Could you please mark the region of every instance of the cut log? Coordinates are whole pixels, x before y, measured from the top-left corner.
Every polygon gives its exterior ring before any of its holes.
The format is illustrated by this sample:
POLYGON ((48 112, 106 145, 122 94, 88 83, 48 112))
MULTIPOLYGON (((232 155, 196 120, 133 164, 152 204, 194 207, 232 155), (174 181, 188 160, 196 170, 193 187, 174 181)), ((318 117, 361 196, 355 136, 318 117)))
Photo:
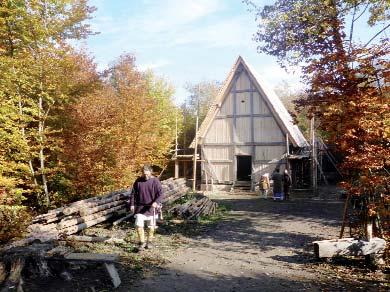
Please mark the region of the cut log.
POLYGON ((72 226, 79 224, 96 219, 105 215, 119 211, 123 209, 123 205, 120 205, 115 207, 104 210, 100 212, 94 213, 93 214, 81 217, 76 217, 73 219, 68 220, 64 220, 57 224, 57 229, 59 230, 72 226))
POLYGON ((374 238, 370 241, 367 241, 350 238, 344 238, 342 239, 329 240, 317 241, 313 242, 314 246, 314 252, 317 258, 324 258, 338 256, 361 256, 365 255, 383 253, 385 247, 386 241, 380 238, 374 238))
POLYGON ((116 201, 123 200, 127 200, 129 197, 129 193, 119 193, 114 195, 107 198, 102 199, 98 199, 91 201, 80 203, 76 205, 71 206, 64 208, 64 214, 68 215, 77 213, 78 212, 82 209, 91 208, 110 203, 116 201))
POLYGON ((118 191, 112 192, 106 195, 93 197, 75 202, 66 206, 62 212, 66 215, 70 215, 78 212, 79 208, 80 207, 87 204, 87 203, 92 202, 104 201, 104 200, 116 195, 123 193, 124 194, 130 195, 130 191, 128 190, 120 190, 118 191))
POLYGON ((113 222, 113 226, 117 226, 118 225, 122 222, 127 220, 133 217, 134 215, 134 213, 131 213, 113 222))
POLYGON ((83 223, 69 227, 59 230, 59 233, 68 235, 76 233, 82 230, 87 228, 105 221, 110 218, 114 216, 114 213, 110 213, 108 214, 90 221, 87 221, 83 223))
POLYGON ((124 206, 126 205, 126 201, 122 200, 118 200, 120 201, 116 201, 105 204, 90 208, 83 208, 79 210, 79 212, 81 216, 85 216, 107 209, 117 206, 121 205, 124 206))
POLYGON ((181 188, 174 191, 175 192, 168 196, 165 196, 163 200, 161 201, 165 204, 170 204, 182 197, 186 195, 188 191, 188 189, 186 186, 185 188, 181 188))

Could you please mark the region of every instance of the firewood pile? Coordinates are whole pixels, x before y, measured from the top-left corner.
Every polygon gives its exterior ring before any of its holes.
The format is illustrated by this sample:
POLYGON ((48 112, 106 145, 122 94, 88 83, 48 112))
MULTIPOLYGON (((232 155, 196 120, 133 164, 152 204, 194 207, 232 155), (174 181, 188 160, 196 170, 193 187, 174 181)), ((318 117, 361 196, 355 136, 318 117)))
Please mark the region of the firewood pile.
POLYGON ((162 202, 164 206, 168 206, 175 202, 177 200, 184 196, 189 191, 189 187, 186 186, 186 180, 185 178, 173 179, 171 178, 166 180, 162 181, 162 185, 164 196, 164 198, 162 202))
POLYGON ((178 204, 168 210, 168 213, 186 220, 197 220, 201 216, 211 215, 214 214, 218 206, 219 205, 208 198, 208 197, 198 194, 195 198, 188 201, 182 204, 178 204))
POLYGON ((39 237, 44 234, 52 236, 54 238, 64 235, 68 235, 76 233, 91 226, 101 223, 115 216, 126 213, 126 205, 130 195, 130 190, 123 190, 106 194, 108 195, 94 197, 78 201, 60 208, 52 210, 45 214, 37 216, 33 219, 33 224, 28 227, 31 237, 39 237))
MULTIPOLYGON (((113 192, 103 196, 98 196, 75 202, 57 209, 51 210, 48 213, 37 216, 33 219, 33 224, 28 227, 30 237, 37 238, 45 237, 56 238, 73 234, 92 226, 106 221, 111 218, 126 214, 127 203, 129 199, 131 191, 127 189, 113 192)), ((186 179, 174 179, 170 178, 161 182, 164 193, 163 205, 168 205, 185 195, 189 189, 186 185, 186 179)))

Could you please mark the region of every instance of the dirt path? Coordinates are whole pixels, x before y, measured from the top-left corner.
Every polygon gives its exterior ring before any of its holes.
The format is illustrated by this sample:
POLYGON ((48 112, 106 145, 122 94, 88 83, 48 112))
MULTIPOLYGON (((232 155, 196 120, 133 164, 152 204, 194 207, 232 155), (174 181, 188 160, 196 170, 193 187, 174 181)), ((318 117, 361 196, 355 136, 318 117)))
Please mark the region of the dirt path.
POLYGON ((287 202, 277 202, 261 199, 254 195, 242 195, 218 194, 214 199, 227 206, 230 210, 225 218, 212 229, 201 235, 189 240, 188 244, 166 255, 169 261, 163 268, 153 270, 140 281, 133 284, 132 291, 268 291, 296 291, 300 290, 315 291, 323 290, 325 286, 332 291, 345 289, 347 285, 343 280, 326 276, 309 265, 313 258, 310 245, 312 241, 337 237, 340 227, 340 216, 343 205, 341 201, 332 200, 296 199, 287 202))

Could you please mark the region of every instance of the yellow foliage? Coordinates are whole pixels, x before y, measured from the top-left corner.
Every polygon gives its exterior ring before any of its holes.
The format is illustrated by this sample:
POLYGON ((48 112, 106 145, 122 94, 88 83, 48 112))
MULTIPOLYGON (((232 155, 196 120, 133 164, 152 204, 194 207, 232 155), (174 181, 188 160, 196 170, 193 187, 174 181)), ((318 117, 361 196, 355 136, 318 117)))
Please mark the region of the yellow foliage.
POLYGON ((0 205, 0 242, 5 242, 15 237, 21 236, 24 231, 25 231, 31 220, 31 216, 27 210, 27 208, 23 206, 18 206, 0 205))

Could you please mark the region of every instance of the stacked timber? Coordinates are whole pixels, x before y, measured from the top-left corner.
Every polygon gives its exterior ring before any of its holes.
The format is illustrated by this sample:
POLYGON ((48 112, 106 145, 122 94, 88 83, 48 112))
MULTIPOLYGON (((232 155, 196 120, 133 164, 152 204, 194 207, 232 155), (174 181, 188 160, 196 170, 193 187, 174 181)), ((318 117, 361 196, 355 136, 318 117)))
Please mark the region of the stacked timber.
POLYGON ((163 205, 170 205, 170 204, 186 195, 189 190, 189 189, 186 185, 186 179, 184 178, 174 179, 170 178, 161 182, 162 184, 163 192, 164 194, 163 205))
POLYGON ((57 238, 62 235, 68 235, 76 233, 84 229, 105 221, 116 215, 126 213, 127 202, 130 196, 130 190, 123 190, 110 193, 104 196, 98 196, 78 201, 60 208, 49 211, 48 213, 37 216, 33 219, 33 224, 28 227, 31 237, 40 237, 43 235, 50 236, 54 238, 57 238))
POLYGON ((214 202, 207 197, 202 195, 199 195, 195 198, 182 204, 178 204, 168 210, 169 213, 175 216, 188 220, 197 219, 201 216, 207 216, 211 215, 215 213, 218 206, 217 202, 214 202))
MULTIPOLYGON (((33 219, 33 224, 28 227, 31 237, 40 238, 44 237, 57 238, 60 236, 73 234, 92 226, 103 222, 115 216, 122 215, 126 215, 126 211, 127 203, 130 197, 131 191, 130 189, 112 192, 103 196, 98 196, 78 201, 50 211, 48 213, 37 216, 33 219)), ((186 179, 174 179, 170 178, 161 182, 164 195, 163 204, 168 205, 185 195, 189 189, 186 185, 186 179)))

